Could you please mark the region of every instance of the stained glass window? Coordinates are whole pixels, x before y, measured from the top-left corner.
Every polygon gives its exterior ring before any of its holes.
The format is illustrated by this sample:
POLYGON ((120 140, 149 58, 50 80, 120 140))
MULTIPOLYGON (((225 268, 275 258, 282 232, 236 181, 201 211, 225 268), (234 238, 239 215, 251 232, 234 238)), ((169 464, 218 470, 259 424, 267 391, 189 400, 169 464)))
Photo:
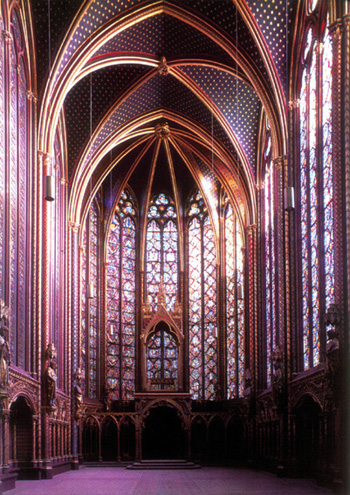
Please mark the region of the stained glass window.
POLYGON ((300 184, 301 246, 302 250, 301 267, 303 337, 303 358, 304 370, 316 365, 320 362, 321 342, 325 338, 320 331, 320 320, 321 306, 326 311, 330 303, 334 302, 334 266, 333 227, 333 181, 332 158, 332 48, 330 36, 326 28, 322 39, 318 39, 314 33, 318 31, 311 26, 306 36, 300 94, 300 184), (322 130, 316 125, 321 112, 322 130), (318 66, 322 68, 322 78, 318 78, 319 72, 318 66), (320 96, 323 104, 318 108, 317 103, 320 96), (324 262, 320 264, 319 259, 323 258, 324 262), (322 146, 322 155, 318 152, 322 146), (317 50, 320 45, 324 50, 317 50))
POLYGON ((323 57, 322 64, 323 76, 322 99, 322 123, 323 145, 323 199, 324 221, 324 246, 325 268, 325 291, 326 309, 330 304, 334 303, 334 238, 333 209, 333 178, 332 155, 332 46, 330 33, 326 32, 324 39, 323 57))
POLYGON ((178 377, 178 348, 176 339, 170 332, 162 328, 158 329, 158 326, 155 331, 150 336, 147 345, 147 378, 149 382, 148 388, 154 390, 162 390, 175 388, 178 377))
POLYGON ((227 398, 230 399, 243 395, 244 389, 244 327, 243 272, 243 242, 237 218, 229 201, 225 210, 225 257, 226 279, 226 363, 227 389, 227 398), (241 288, 238 293, 237 287, 241 288))
POLYGON ((89 283, 92 284, 93 294, 89 301, 89 326, 88 349, 88 363, 89 385, 89 397, 93 398, 97 398, 97 337, 98 339, 97 333, 98 285, 98 214, 96 202, 93 202, 90 212, 89 218, 90 222, 89 241, 90 252, 89 255, 89 266, 90 270, 89 277, 89 283))
POLYGON ((18 191, 17 186, 19 162, 18 161, 18 113, 17 109, 18 101, 18 83, 16 43, 12 43, 10 53, 10 179, 9 183, 10 193, 10 275, 11 295, 10 299, 11 323, 11 353, 15 362, 17 363, 17 293, 17 264, 18 256, 17 229, 18 207, 18 191))
POLYGON ((173 310, 177 295, 178 277, 178 233, 177 229, 175 204, 171 198, 164 194, 160 194, 152 198, 149 206, 146 239, 146 276, 147 294, 148 302, 153 312, 157 311, 157 297, 162 280, 166 298, 166 307, 169 311, 173 310))
POLYGON ((135 284, 136 270, 136 227, 135 223, 136 211, 133 199, 129 192, 123 191, 112 220, 108 239, 106 271, 106 298, 107 302, 106 313, 107 320, 106 367, 106 378, 109 400, 116 400, 120 399, 127 400, 132 399, 135 391, 135 342, 136 320, 136 288, 135 284))
POLYGON ((275 302, 276 298, 275 261, 275 239, 274 216, 274 171, 271 158, 271 134, 267 125, 266 132, 265 147, 263 155, 265 175, 264 176, 264 229, 265 251, 265 317, 266 339, 266 354, 267 386, 271 386, 272 366, 272 352, 276 345, 276 323, 275 302))
MULTIPOLYGON (((10 123, 9 150, 9 167, 5 181, 9 186, 10 199, 9 210, 9 227, 10 283, 10 305, 11 349, 12 361, 18 366, 25 369, 29 367, 30 357, 28 351, 29 347, 28 342, 28 266, 29 228, 30 218, 28 214, 30 183, 30 160, 27 154, 29 137, 28 118, 28 108, 25 61, 22 42, 23 38, 19 19, 13 10, 11 35, 13 41, 10 45, 9 84, 10 92, 9 97, 10 123)), ((4 83, 4 74, 2 74, 2 86, 4 83)))
POLYGON ((98 368, 97 370, 99 344, 98 339, 98 273, 99 245, 99 235, 98 206, 96 200, 93 199, 82 235, 81 268, 81 345, 82 353, 81 362, 85 385, 85 394, 92 398, 97 398, 98 384, 98 368))
POLYGON ((241 288, 239 297, 237 294, 237 335, 238 357, 238 370, 237 374, 238 392, 239 397, 243 396, 245 384, 244 382, 245 364, 245 338, 244 315, 244 269, 243 246, 243 239, 238 220, 236 220, 236 276, 237 288, 241 288))
POLYGON ((199 399, 214 400, 217 380, 217 329, 216 296, 217 292, 216 281, 216 251, 214 234, 204 201, 200 193, 196 193, 191 199, 188 214, 188 265, 189 287, 189 333, 190 373, 190 391, 194 400, 199 399))
POLYGON ((80 279, 81 283, 80 292, 80 305, 81 309, 80 320, 81 337, 80 335, 81 345, 81 366, 83 378, 83 382, 85 393, 87 396, 86 379, 86 369, 87 363, 86 354, 88 338, 87 337, 88 328, 87 319, 87 309, 88 305, 87 292, 87 267, 88 265, 87 260, 88 248, 87 237, 87 233, 86 222, 82 232, 82 238, 80 256, 80 279))
MULTIPOLYGON (((3 300, 5 299, 4 288, 4 269, 5 235, 5 76, 5 62, 4 51, 5 41, 3 37, 0 41, 0 296, 3 300)), ((0 17, 0 32, 3 33, 3 24, 2 17, 0 17)))

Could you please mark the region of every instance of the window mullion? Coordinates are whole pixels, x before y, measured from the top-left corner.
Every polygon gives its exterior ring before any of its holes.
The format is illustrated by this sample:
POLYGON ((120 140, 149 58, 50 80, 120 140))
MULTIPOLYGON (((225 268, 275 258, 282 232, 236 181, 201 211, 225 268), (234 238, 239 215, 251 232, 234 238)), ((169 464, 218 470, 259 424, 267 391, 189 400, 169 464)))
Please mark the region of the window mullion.
POLYGON ((202 219, 200 224, 201 228, 201 351, 202 373, 202 398, 205 399, 205 363, 204 359, 205 355, 205 312, 204 301, 205 297, 204 292, 204 274, 205 270, 204 249, 204 219, 202 219))
POLYGON ((123 222, 121 218, 119 218, 120 232, 120 239, 119 262, 119 278, 120 284, 118 289, 119 293, 119 327, 118 331, 119 335, 119 399, 122 399, 123 389, 122 371, 123 361, 123 351, 122 347, 123 339, 123 323, 122 319, 123 309, 123 222))

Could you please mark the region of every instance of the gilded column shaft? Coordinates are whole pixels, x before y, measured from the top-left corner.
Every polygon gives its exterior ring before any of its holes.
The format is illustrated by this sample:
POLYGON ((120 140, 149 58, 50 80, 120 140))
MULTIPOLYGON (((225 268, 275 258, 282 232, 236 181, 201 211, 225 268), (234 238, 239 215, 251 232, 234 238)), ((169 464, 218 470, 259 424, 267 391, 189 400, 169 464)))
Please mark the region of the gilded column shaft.
MULTIPOLYGON (((71 325, 70 332, 72 345, 71 346, 71 367, 73 375, 74 375, 79 367, 79 360, 78 355, 80 334, 79 336, 79 326, 78 324, 80 320, 79 315, 79 275, 80 253, 78 242, 78 225, 71 223, 69 225, 71 256, 71 325)), ((78 453, 78 426, 75 417, 76 411, 75 409, 76 405, 74 400, 72 400, 72 416, 73 420, 72 433, 72 454, 75 459, 77 459, 78 453)), ((74 397, 73 386, 71 392, 73 399, 74 397)), ((72 376, 72 385, 74 382, 74 376, 72 376)))
MULTIPOLYGON (((338 21, 330 26, 330 32, 332 36, 333 58, 333 69, 332 73, 333 79, 332 104, 332 148, 333 170, 333 188, 334 222, 333 226, 334 234, 334 262, 335 302, 338 306, 342 315, 344 315, 344 262, 343 240, 344 204, 344 193, 342 154, 342 102, 343 98, 342 77, 342 42, 343 28, 342 23, 338 21)), ((344 317, 341 322, 338 328, 340 341, 344 339, 344 317)))
MULTIPOLYGON (((342 60, 343 75, 342 79, 343 99, 343 104, 342 106, 344 114, 343 120, 344 122, 342 162, 345 169, 344 171, 345 177, 345 202, 346 244, 348 248, 347 251, 347 268, 346 275, 347 291, 350 295, 350 13, 347 13, 343 18, 342 60)), ((346 318, 347 322, 345 328, 348 328, 350 320, 350 305, 348 305, 346 318)), ((350 332, 347 337, 348 346, 350 343, 350 332)))
POLYGON ((248 280, 247 281, 246 286, 248 290, 248 299, 245 305, 245 320, 246 328, 249 329, 248 341, 246 347, 246 351, 248 358, 245 367, 250 369, 251 373, 253 388, 256 389, 256 369, 255 364, 257 361, 257 357, 256 353, 258 348, 256 340, 257 332, 256 333, 257 321, 257 300, 256 296, 257 292, 257 259, 256 255, 257 251, 256 240, 257 225, 249 225, 247 229, 247 256, 248 266, 246 271, 248 280))

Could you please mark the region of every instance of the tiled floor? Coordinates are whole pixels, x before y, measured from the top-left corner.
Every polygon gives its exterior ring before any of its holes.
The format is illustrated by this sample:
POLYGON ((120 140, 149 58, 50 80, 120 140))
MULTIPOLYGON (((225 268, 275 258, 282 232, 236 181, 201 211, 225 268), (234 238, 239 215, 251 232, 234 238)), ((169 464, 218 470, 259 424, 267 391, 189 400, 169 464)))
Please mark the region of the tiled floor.
POLYGON ((82 466, 79 471, 72 471, 56 476, 51 480, 31 481, 17 481, 15 490, 7 491, 6 495, 331 495, 332 491, 317 486, 315 482, 308 480, 278 478, 274 475, 269 473, 239 468, 203 468, 198 470, 160 471, 133 471, 122 468, 95 468, 82 466))

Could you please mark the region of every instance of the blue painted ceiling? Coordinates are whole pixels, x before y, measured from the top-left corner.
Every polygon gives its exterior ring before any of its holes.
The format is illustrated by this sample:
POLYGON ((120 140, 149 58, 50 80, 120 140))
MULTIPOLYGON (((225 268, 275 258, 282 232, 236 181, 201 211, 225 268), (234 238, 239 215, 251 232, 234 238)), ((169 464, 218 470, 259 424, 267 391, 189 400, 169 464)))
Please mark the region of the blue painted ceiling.
MULTIPOLYGON (((83 151, 90 138, 90 117, 94 129, 103 121, 101 131, 94 145, 95 149, 122 126, 144 113, 157 109, 162 109, 178 114, 196 124, 219 140, 234 161, 236 150, 226 129, 236 136, 240 146, 247 159, 253 178, 256 172, 258 129, 262 104, 251 85, 247 84, 241 69, 225 49, 204 33, 189 24, 185 18, 179 19, 164 13, 159 13, 121 31, 97 50, 91 53, 91 59, 101 58, 113 55, 147 55, 157 60, 164 55, 169 62, 179 61, 176 71, 188 79, 207 104, 175 77, 172 72, 166 76, 160 76, 154 68, 135 64, 109 65, 80 80, 69 92, 64 103, 66 122, 69 175, 73 175, 83 151), (224 125, 211 115, 210 104, 215 107, 224 125), (106 113, 115 106, 113 114, 106 120, 106 113)), ((59 77, 76 51, 87 42, 95 32, 116 17, 121 19, 124 13, 128 14, 142 5, 152 4, 152 0, 93 0, 86 9, 82 0, 50 0, 50 30, 48 23, 48 0, 32 0, 37 57, 38 91, 40 96, 47 80, 49 61, 49 37, 51 44, 51 63, 66 43, 55 78, 59 77), (70 35, 65 38, 69 25, 83 12, 70 35)), ((268 73, 260 52, 249 29, 236 8, 234 0, 169 0, 167 4, 183 9, 199 21, 211 26, 211 32, 227 39, 228 44, 238 49, 267 88, 270 84, 268 73)), ((272 58, 281 86, 285 92, 286 78, 286 37, 295 2, 283 0, 246 0, 248 15, 252 17, 272 58)))

